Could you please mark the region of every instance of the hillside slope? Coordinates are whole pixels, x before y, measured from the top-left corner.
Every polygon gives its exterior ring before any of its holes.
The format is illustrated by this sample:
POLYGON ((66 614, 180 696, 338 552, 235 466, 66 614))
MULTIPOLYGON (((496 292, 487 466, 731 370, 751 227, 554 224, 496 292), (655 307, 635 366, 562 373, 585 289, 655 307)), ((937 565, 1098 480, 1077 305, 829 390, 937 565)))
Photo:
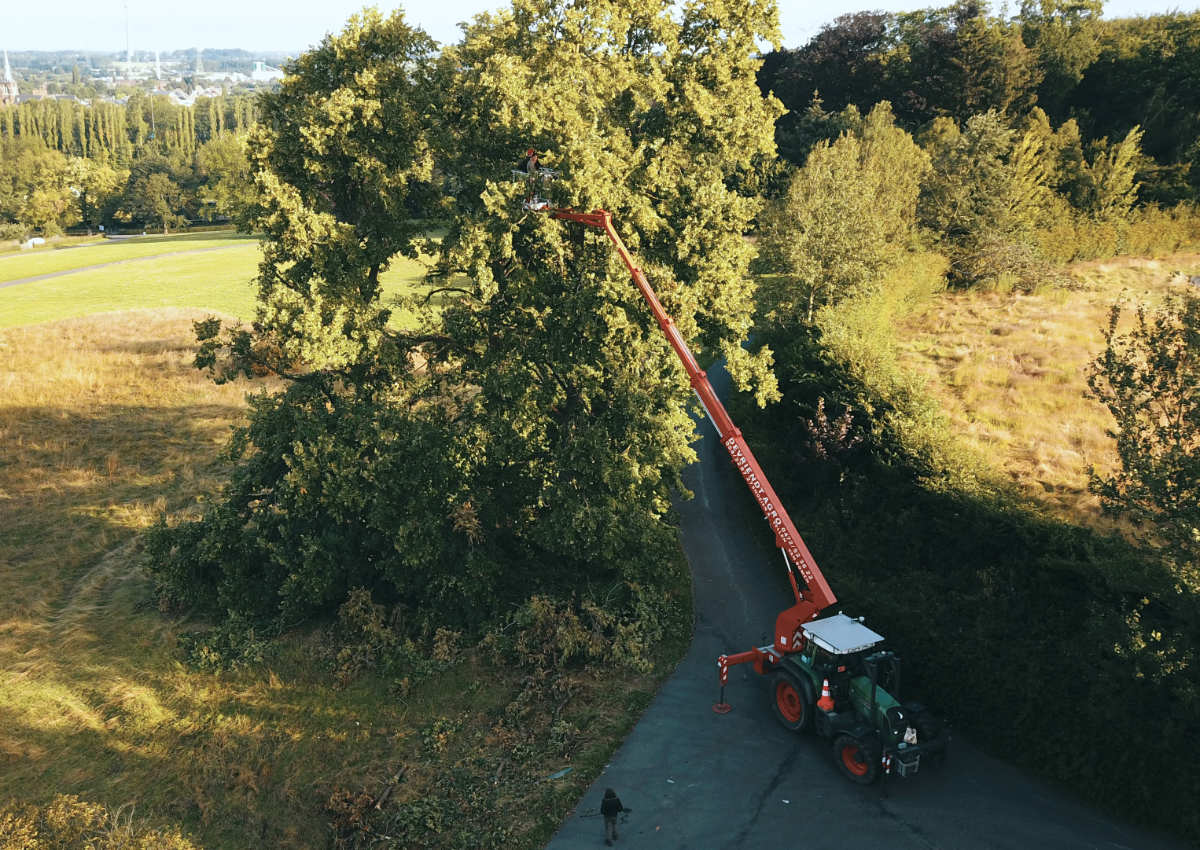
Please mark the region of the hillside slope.
POLYGON ((1098 498, 1087 490, 1089 466, 1104 475, 1117 463, 1114 442, 1106 433, 1113 423, 1108 411, 1098 402, 1085 396, 1088 366, 1103 349, 1103 332, 1112 304, 1125 304, 1123 324, 1128 324, 1135 304, 1157 305, 1166 292, 1186 286, 1184 276, 1200 274, 1200 254, 1179 254, 1158 260, 1125 257, 1077 264, 1066 269, 1075 283, 1074 288, 1050 288, 1031 294, 947 293, 907 316, 898 329, 902 364, 929 377, 927 388, 950 418, 958 437, 1014 482, 1026 496, 1043 505, 1056 517, 1102 529, 1113 528, 1113 520, 1101 515, 1098 498))

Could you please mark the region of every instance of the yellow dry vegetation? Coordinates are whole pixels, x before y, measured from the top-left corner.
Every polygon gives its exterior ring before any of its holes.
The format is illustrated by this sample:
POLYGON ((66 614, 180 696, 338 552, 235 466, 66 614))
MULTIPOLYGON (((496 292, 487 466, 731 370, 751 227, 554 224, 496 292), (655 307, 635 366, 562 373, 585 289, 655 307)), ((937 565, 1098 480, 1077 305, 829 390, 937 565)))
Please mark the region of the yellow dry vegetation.
MULTIPOLYGON (((265 661, 232 671, 189 667, 178 645, 179 633, 204 624, 165 616, 158 609, 152 583, 138 565, 137 535, 161 515, 186 513, 217 492, 229 469, 223 453, 232 426, 244 419, 246 383, 218 386, 192 367, 195 346, 192 322, 208 312, 172 308, 115 313, 0 330, 0 847, 81 846, 70 834, 104 847, 305 848, 329 844, 331 829, 377 795, 398 803, 425 799, 453 765, 484 761, 507 782, 496 789, 499 825, 512 831, 512 846, 539 846, 605 763, 654 690, 657 678, 620 670, 575 672, 560 678, 558 698, 544 709, 531 705, 525 673, 485 667, 474 649, 409 690, 367 674, 337 688, 330 649, 323 630, 291 634, 271 647, 265 661), (553 784, 542 779, 565 764, 576 769, 553 784), (571 729, 559 745, 551 729, 571 729)), ((472 799, 474 787, 451 790, 472 799)))
POLYGON ((1200 274, 1200 254, 1176 254, 1164 259, 1124 258, 1080 263, 1066 268, 1074 285, 1065 288, 1047 287, 1031 293, 950 292, 909 315, 900 325, 901 362, 927 376, 929 390, 949 416, 959 437, 1024 492, 1059 517, 1111 530, 1115 523, 1101 514, 1098 499, 1087 490, 1089 467, 1104 475, 1117 463, 1113 440, 1106 434, 1113 421, 1104 406, 1085 396, 1088 366, 1103 349, 1103 333, 1111 306, 1119 302, 1126 306, 1123 323, 1129 323, 1135 304, 1157 305, 1167 291, 1185 286, 1186 275, 1200 274))

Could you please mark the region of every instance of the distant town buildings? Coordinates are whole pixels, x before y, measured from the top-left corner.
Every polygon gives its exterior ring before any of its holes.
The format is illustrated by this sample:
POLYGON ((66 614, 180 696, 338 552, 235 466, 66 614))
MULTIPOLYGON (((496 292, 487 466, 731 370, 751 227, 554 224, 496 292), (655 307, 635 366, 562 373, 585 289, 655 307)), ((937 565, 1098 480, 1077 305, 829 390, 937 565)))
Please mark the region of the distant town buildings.
MULTIPOLYGON (((195 48, 194 61, 190 55, 180 61, 163 61, 160 52, 138 53, 127 48, 123 59, 114 57, 112 61, 100 67, 92 67, 90 77, 102 90, 111 86, 111 93, 96 95, 94 100, 122 104, 128 99, 128 90, 122 95, 121 89, 135 88, 169 98, 174 105, 192 107, 199 98, 216 98, 235 90, 253 90, 276 83, 285 77, 283 70, 256 59, 248 72, 228 70, 203 70, 202 51, 195 48)), ((22 95, 13 76, 6 48, 4 54, 3 75, 0 79, 0 107, 41 100, 67 100, 90 106, 91 100, 66 93, 48 93, 45 83, 22 95)))
POLYGON ((8 55, 6 49, 4 52, 4 64, 3 77, 0 81, 0 105, 7 105, 17 103, 19 98, 19 89, 12 75, 8 55))
POLYGON ((265 62, 259 61, 254 62, 254 68, 249 77, 256 82, 269 82, 283 79, 284 73, 278 68, 266 65, 265 62))

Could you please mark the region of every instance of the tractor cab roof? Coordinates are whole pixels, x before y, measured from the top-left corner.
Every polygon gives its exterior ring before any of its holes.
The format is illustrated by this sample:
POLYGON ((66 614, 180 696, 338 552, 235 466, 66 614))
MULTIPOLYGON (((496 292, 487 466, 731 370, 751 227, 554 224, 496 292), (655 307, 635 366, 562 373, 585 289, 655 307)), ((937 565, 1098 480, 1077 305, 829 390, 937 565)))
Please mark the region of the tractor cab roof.
POLYGON ((822 648, 834 654, 841 655, 857 652, 868 649, 883 641, 883 637, 866 626, 860 621, 840 613, 833 616, 806 623, 802 627, 805 636, 822 648))

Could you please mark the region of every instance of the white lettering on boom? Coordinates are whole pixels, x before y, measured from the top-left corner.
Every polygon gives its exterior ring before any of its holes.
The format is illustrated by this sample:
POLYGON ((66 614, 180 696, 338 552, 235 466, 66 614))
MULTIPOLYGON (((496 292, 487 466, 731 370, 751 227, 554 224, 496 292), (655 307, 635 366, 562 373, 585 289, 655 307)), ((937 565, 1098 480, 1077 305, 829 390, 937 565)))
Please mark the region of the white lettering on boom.
POLYGON ((724 444, 734 464, 755 497, 781 545, 793 563, 797 565, 806 583, 811 586, 815 579, 808 561, 797 544, 791 532, 784 523, 779 510, 772 501, 773 494, 755 472, 748 446, 744 451, 735 435, 724 439, 724 444))

